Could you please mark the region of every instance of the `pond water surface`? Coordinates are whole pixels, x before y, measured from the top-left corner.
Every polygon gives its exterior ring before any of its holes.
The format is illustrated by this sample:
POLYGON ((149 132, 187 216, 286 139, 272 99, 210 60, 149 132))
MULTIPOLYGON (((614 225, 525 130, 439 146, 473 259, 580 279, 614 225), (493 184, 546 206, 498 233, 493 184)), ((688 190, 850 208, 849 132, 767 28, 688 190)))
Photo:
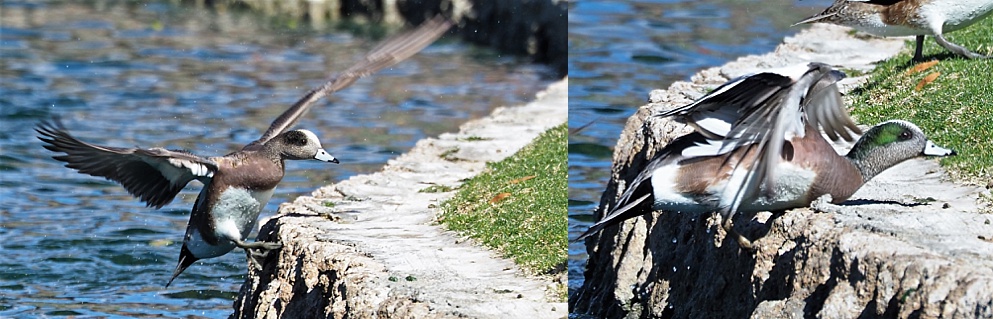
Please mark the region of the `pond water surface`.
MULTIPOLYGON (((666 89, 672 82, 685 80, 702 69, 721 65, 740 56, 770 52, 787 36, 800 31, 798 27, 790 28, 791 24, 828 6, 831 0, 752 0, 740 1, 718 0, 675 0, 641 1, 588 0, 574 2, 569 11, 569 127, 574 128, 589 124, 587 128, 570 136, 569 163, 569 240, 576 238, 594 222, 594 211, 609 180, 613 149, 628 117, 647 101, 651 89, 666 89)), ((569 245, 569 293, 582 285, 587 256, 584 242, 569 245)))
MULTIPOLYGON (((147 208, 117 184, 62 167, 35 137, 34 124, 57 115, 75 135, 94 144, 188 149, 205 156, 224 155, 259 137, 272 120, 307 91, 321 84, 332 71, 345 69, 385 36, 397 32, 399 28, 339 23, 318 31, 249 12, 196 10, 162 1, 4 1, 0 5, 0 223, 0 317, 82 316, 87 317, 228 317, 248 264, 242 250, 194 264, 168 288, 163 288, 175 267, 188 215, 201 185, 192 182, 173 203, 159 210, 147 208)), ((554 79, 550 69, 445 38, 413 58, 358 83, 316 104, 297 126, 315 131, 328 151, 341 160, 340 165, 309 161, 287 161, 287 175, 261 215, 273 215, 280 203, 353 175, 373 172, 423 138, 457 130, 459 124, 488 114, 497 106, 523 104, 554 79)))

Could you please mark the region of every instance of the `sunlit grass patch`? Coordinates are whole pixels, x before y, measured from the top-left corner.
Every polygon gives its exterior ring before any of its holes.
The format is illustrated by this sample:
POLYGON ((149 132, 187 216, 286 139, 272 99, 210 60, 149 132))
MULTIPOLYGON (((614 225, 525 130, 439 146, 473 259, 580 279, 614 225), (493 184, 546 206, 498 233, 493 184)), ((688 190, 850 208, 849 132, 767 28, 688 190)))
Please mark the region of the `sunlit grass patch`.
POLYGON ((563 124, 544 133, 530 144, 512 156, 499 162, 488 164, 486 171, 471 179, 461 186, 454 197, 442 204, 442 214, 437 218, 450 229, 466 235, 512 259, 529 272, 537 274, 554 274, 565 270, 567 248, 567 126, 563 124))
MULTIPOLYGON (((936 43, 931 36, 925 40, 924 56, 936 58, 938 62, 929 67, 920 63, 911 63, 914 41, 908 41, 908 49, 899 55, 880 64, 871 74, 867 84, 853 93, 853 116, 861 123, 869 125, 892 119, 908 120, 920 126, 932 141, 942 146, 956 150, 959 155, 941 159, 941 163, 956 180, 986 186, 993 178, 993 71, 993 59, 968 60, 954 55, 936 43)), ((987 18, 965 29, 946 34, 947 39, 980 54, 993 55, 993 19, 987 18)))

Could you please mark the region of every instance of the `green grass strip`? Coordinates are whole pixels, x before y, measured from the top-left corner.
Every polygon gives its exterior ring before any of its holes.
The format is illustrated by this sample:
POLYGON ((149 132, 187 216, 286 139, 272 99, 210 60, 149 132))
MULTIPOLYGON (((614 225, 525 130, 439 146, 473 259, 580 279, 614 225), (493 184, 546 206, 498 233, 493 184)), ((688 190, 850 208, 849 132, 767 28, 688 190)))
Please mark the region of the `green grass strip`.
MULTIPOLYGON (((932 36, 925 39, 924 57, 937 59, 938 63, 922 71, 914 68, 924 63, 911 63, 914 41, 908 41, 908 48, 897 56, 881 63, 870 74, 868 83, 851 94, 853 101, 853 115, 859 123, 870 125, 892 119, 908 120, 920 126, 932 141, 939 145, 956 150, 960 155, 941 159, 941 163, 957 181, 985 186, 993 179, 993 59, 968 60, 954 55, 936 43, 932 36), (933 77, 931 82, 924 78, 933 77)), ((989 17, 965 29, 945 34, 946 39, 970 49, 974 52, 988 56, 993 55, 993 19, 989 17)))
POLYGON ((442 214, 437 218, 450 229, 470 237, 500 252, 533 274, 553 274, 564 271, 567 257, 567 126, 563 124, 545 132, 517 153, 497 163, 489 163, 486 170, 463 184, 455 196, 442 204, 442 214))

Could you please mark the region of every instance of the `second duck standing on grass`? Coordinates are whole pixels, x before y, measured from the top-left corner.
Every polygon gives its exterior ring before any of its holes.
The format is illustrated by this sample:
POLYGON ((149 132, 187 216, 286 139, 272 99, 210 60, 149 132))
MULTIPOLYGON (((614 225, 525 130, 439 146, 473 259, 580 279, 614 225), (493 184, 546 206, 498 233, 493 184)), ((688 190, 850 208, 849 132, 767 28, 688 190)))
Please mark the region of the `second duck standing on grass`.
POLYGON ((939 147, 927 139, 921 129, 908 121, 894 120, 881 123, 865 132, 846 156, 840 156, 821 135, 821 130, 833 140, 854 140, 852 133, 861 133, 846 111, 836 84, 845 75, 822 63, 811 63, 747 75, 730 81, 689 105, 665 112, 656 116, 674 116, 677 121, 692 126, 696 132, 675 139, 655 156, 628 185, 613 208, 579 238, 584 238, 602 229, 649 212, 637 208, 650 196, 653 210, 672 212, 721 212, 724 229, 744 247, 751 249, 752 242, 733 230, 731 221, 736 212, 775 211, 808 206, 821 195, 830 194, 834 203, 844 202, 868 180, 884 170, 908 159, 925 155, 941 156, 954 155, 954 151, 939 147))
POLYGON ((922 49, 925 35, 932 35, 941 46, 958 55, 968 58, 988 58, 947 40, 942 34, 964 28, 990 15, 993 10, 993 0, 836 0, 833 4, 822 12, 794 24, 822 22, 852 27, 860 31, 880 36, 916 36, 915 61, 923 60, 922 49))
POLYGON ((185 151, 174 151, 161 148, 142 149, 101 146, 80 141, 68 133, 60 122, 43 123, 37 128, 46 149, 67 154, 53 157, 81 173, 103 177, 120 183, 129 192, 151 207, 160 208, 172 201, 185 185, 196 178, 204 184, 192 210, 176 269, 166 286, 198 259, 218 257, 238 247, 249 251, 250 261, 258 266, 256 258, 263 257, 271 250, 280 248, 281 244, 273 242, 245 242, 249 234, 255 227, 258 217, 284 175, 284 161, 312 159, 335 163, 339 161, 326 152, 315 134, 303 129, 288 131, 316 100, 346 87, 360 78, 409 58, 433 42, 451 27, 451 22, 438 16, 414 30, 386 41, 366 55, 365 59, 306 95, 277 118, 260 138, 238 151, 220 157, 201 157, 185 151))

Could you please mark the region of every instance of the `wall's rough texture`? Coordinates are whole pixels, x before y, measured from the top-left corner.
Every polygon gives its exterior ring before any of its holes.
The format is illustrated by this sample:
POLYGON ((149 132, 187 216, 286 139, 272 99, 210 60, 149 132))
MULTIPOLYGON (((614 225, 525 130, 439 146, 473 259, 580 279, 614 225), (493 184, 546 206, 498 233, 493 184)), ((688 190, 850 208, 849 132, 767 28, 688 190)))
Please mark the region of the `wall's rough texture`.
MULTIPOLYGON (((978 213, 977 198, 982 189, 950 183, 934 160, 914 159, 893 167, 866 185, 842 206, 816 201, 812 208, 796 209, 774 217, 766 213, 735 218, 736 229, 756 242, 756 251, 741 250, 734 240, 726 237, 713 214, 653 213, 609 228, 587 240, 589 257, 585 284, 569 298, 572 312, 599 318, 642 317, 682 318, 842 318, 869 317, 929 318, 993 318, 993 216, 978 213)), ((691 80, 651 93, 650 102, 630 118, 615 150, 612 180, 602 198, 601 207, 611 207, 625 186, 658 150, 673 138, 690 130, 667 119, 648 117, 659 110, 684 105, 726 80, 758 69, 818 60, 845 69, 871 69, 871 63, 893 55, 903 47, 904 39, 859 39, 849 35, 844 27, 817 25, 787 40, 772 54, 742 58, 723 67, 702 71, 691 80)), ((846 79, 841 87, 848 90, 865 79, 846 79)))

